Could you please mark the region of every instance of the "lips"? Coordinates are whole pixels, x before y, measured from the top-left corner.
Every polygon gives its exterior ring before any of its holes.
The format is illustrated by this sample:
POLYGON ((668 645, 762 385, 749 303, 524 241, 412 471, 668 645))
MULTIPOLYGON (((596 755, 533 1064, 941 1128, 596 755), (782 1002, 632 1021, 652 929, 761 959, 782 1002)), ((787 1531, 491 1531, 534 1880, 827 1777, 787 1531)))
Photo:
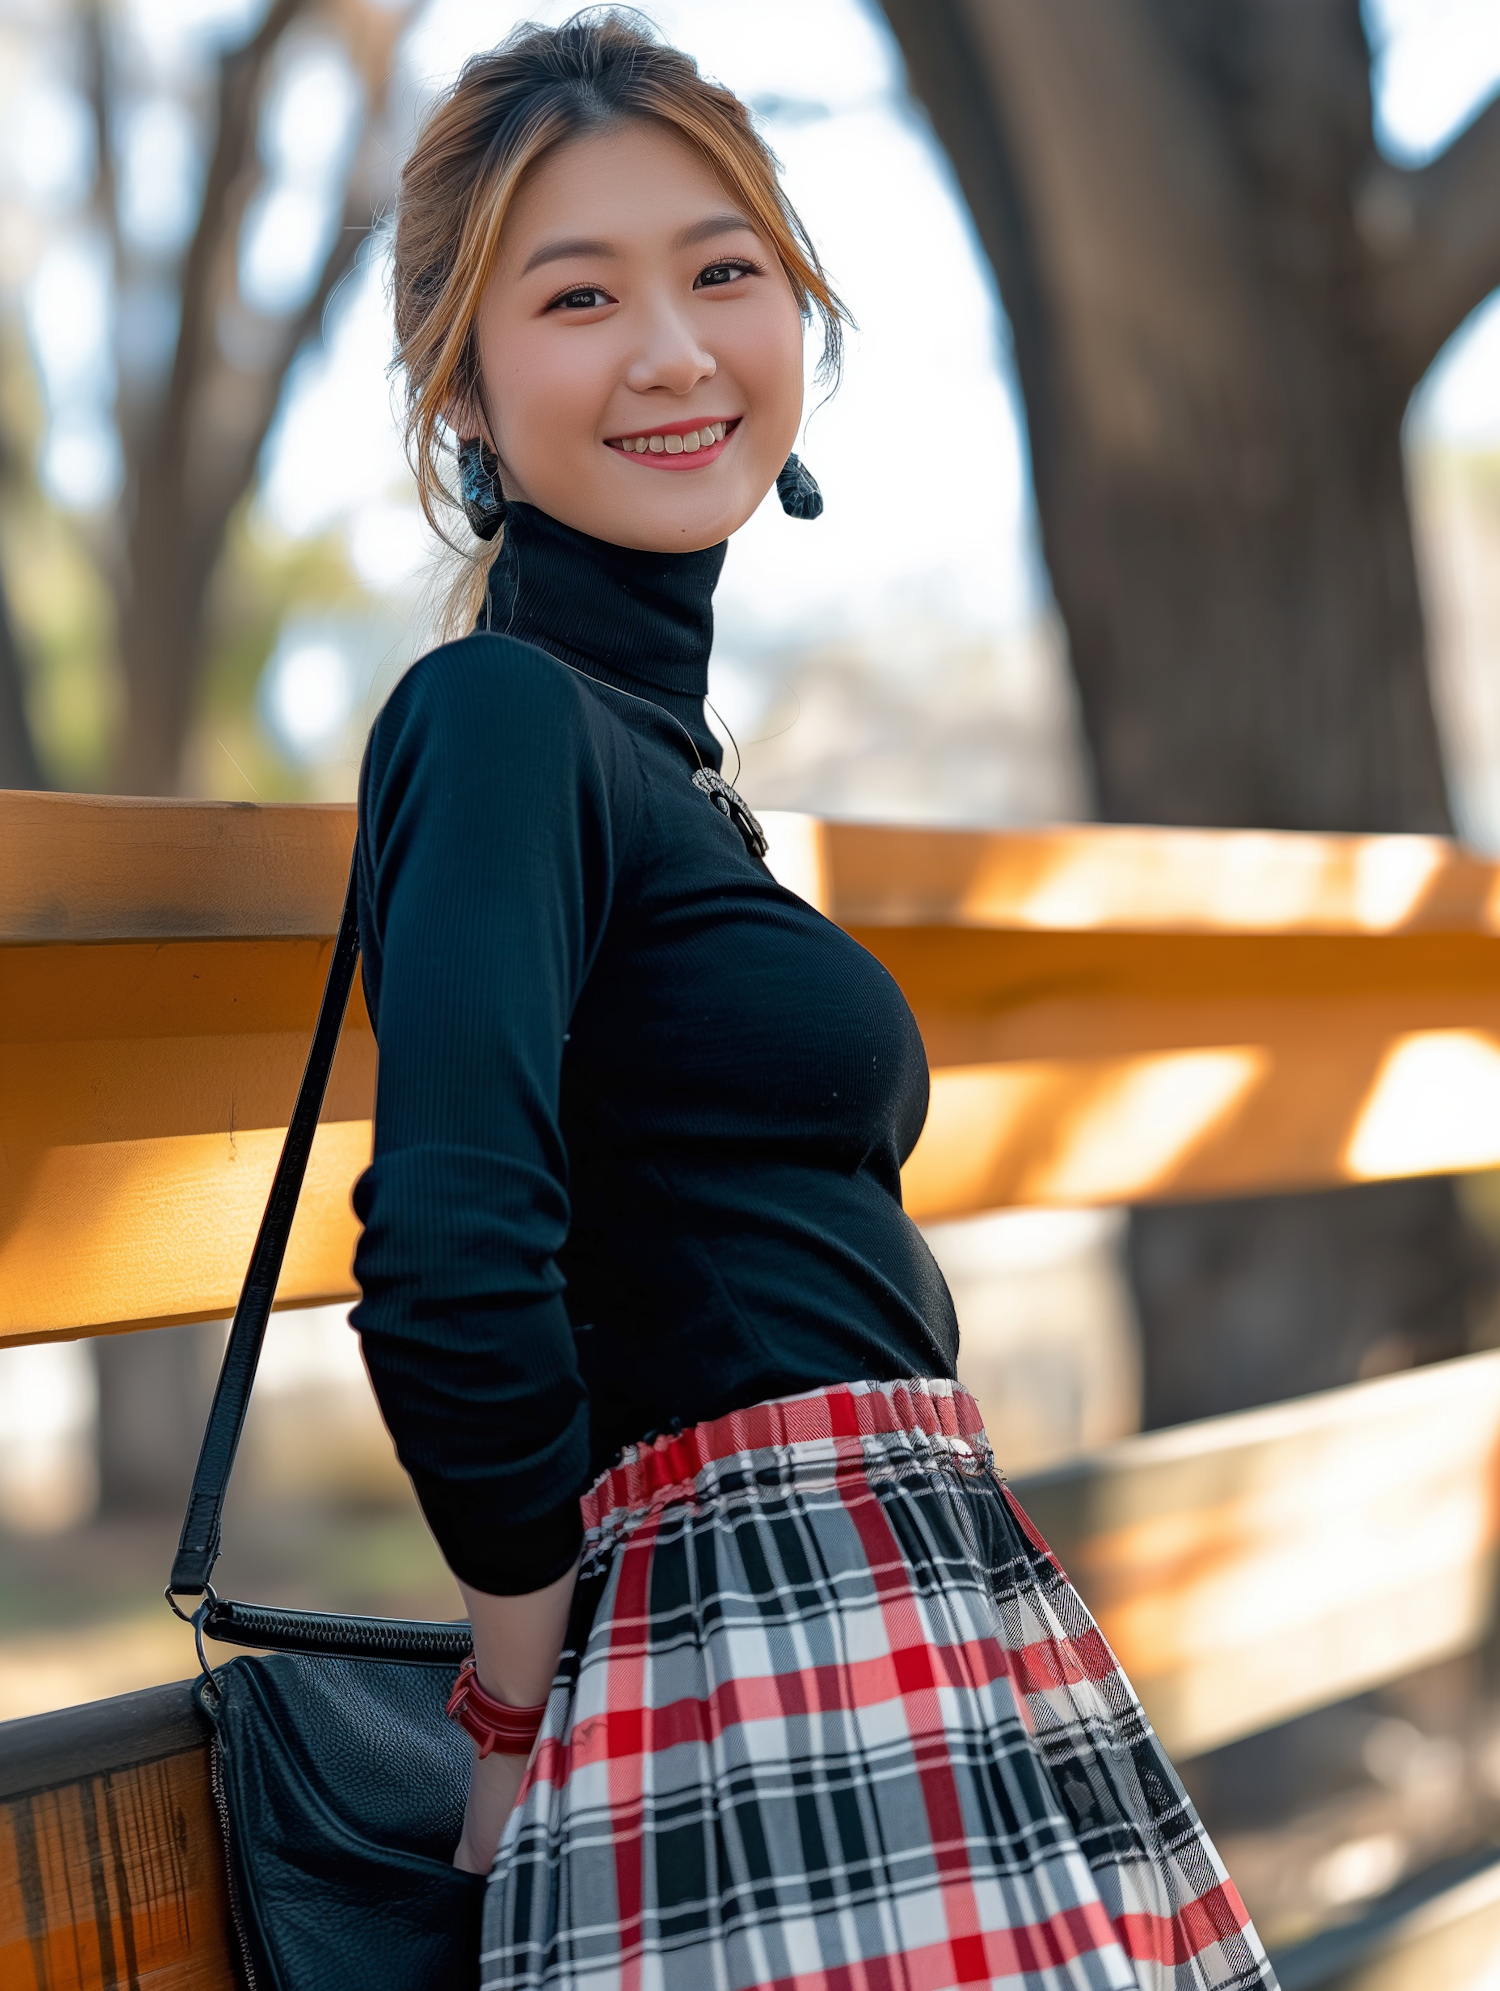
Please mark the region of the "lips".
POLYGON ((738 427, 741 417, 699 418, 695 421, 682 421, 632 435, 607 439, 606 447, 656 469, 698 467, 716 459, 738 427))

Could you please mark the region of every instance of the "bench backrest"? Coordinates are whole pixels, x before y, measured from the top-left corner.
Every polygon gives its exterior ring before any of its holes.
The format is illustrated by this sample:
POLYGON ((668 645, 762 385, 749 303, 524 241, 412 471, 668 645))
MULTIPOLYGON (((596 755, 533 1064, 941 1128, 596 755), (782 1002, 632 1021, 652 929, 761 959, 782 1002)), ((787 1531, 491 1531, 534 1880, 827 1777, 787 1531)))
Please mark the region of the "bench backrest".
MULTIPOLYGON (((1239 1193, 1500 1163, 1500 872, 1440 840, 1101 829, 988 833, 833 824, 780 816, 769 824, 778 872, 884 959, 912 1001, 934 1070, 930 1121, 904 1175, 907 1207, 923 1222, 1012 1205, 1081 1204, 1239 1193)), ((0 1184, 0 1342, 223 1316, 232 1307, 301 1067, 343 891, 355 820, 346 806, 271 807, 0 794, 0 1125, 8 1165, 0 1184)), ((283 1306, 352 1296, 350 1186, 369 1156, 376 1052, 362 1003, 353 1003, 280 1290, 283 1306)))

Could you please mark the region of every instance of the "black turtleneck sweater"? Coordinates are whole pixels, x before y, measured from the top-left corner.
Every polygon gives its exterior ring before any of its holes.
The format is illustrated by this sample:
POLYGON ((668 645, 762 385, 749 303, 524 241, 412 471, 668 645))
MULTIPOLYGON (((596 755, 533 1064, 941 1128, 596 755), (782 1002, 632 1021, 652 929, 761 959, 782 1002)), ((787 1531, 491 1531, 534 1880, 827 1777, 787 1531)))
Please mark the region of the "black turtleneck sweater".
POLYGON ((849 937, 779 885, 690 777, 721 758, 704 718, 713 592, 726 549, 668 556, 626 550, 583 536, 527 506, 511 505, 479 632, 427 655, 406 674, 374 725, 360 782, 359 887, 364 986, 380 1049, 374 1164, 358 1182, 357 1325, 383 1413, 448 1562, 474 1588, 507 1595, 539 1588, 569 1567, 580 1541, 578 1495, 621 1445, 766 1399, 840 1381, 952 1375, 958 1334, 945 1282, 900 1203, 899 1169, 921 1130, 929 1091, 923 1044, 890 975, 849 937))

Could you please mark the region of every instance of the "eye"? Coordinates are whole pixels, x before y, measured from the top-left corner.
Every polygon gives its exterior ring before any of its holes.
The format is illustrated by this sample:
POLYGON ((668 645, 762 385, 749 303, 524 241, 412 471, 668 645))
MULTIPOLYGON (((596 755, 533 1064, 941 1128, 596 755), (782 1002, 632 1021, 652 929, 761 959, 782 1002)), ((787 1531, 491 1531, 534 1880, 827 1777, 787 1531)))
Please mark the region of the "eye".
POLYGON ((591 310, 614 302, 613 297, 606 291, 596 286, 578 286, 562 293, 551 301, 547 310, 591 310))
POLYGON ((713 288, 726 287, 749 275, 758 274, 758 267, 752 262, 736 259, 717 261, 702 270, 695 281, 694 288, 713 288))

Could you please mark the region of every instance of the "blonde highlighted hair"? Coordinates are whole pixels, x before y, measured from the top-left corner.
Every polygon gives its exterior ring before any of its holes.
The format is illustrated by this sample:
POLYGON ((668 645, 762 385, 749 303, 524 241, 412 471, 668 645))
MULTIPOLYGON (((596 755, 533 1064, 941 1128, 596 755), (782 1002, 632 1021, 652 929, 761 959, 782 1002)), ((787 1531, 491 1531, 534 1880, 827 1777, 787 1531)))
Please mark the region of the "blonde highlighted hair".
POLYGON ((465 562, 446 603, 447 634, 468 626, 478 609, 492 549, 445 529, 460 509, 450 484, 454 410, 482 407, 475 324, 509 210, 525 174, 558 144, 626 120, 650 120, 669 128, 700 154, 776 254, 804 316, 819 315, 825 335, 820 375, 837 378, 846 312, 780 182, 777 163, 735 95, 702 77, 690 57, 657 39, 640 17, 613 8, 583 12, 556 29, 522 25, 495 51, 472 59, 426 119, 401 177, 396 213, 393 280, 397 358, 406 385, 405 441, 427 520, 465 562))

